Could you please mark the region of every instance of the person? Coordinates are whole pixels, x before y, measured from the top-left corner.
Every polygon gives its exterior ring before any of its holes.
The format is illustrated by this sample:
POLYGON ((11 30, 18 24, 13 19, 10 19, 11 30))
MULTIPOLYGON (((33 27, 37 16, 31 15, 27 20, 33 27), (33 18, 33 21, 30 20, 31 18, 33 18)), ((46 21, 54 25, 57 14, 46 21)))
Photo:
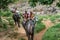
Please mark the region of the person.
POLYGON ((12 16, 16 26, 17 23, 19 28, 20 27, 20 23, 19 25, 20 21, 20 15, 18 13, 20 12, 16 10, 18 9, 16 8, 12 8, 15 10, 12 10, 13 16, 12 16))
POLYGON ((36 22, 36 18, 35 15, 31 10, 30 13, 30 20, 32 20, 35 26, 36 22))
POLYGON ((23 15, 23 19, 25 23, 28 19, 28 15, 29 15, 26 10, 24 14, 23 15))
POLYGON ((30 11, 30 17, 29 17, 32 21, 34 19, 34 15, 32 11, 30 11))
POLYGON ((28 14, 27 11, 25 11, 25 13, 23 15, 23 23, 24 25, 27 21, 28 23, 28 20, 33 20, 34 22, 34 15, 31 10, 28 14))

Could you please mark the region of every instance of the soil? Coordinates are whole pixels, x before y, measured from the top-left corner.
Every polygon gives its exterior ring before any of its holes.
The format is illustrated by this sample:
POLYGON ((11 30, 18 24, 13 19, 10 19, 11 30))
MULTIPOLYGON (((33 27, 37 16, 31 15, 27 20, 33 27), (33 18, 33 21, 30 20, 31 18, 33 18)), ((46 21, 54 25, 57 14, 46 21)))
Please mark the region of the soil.
MULTIPOLYGON (((18 35, 17 38, 16 37, 16 39, 13 38, 9 38, 9 36, 7 39, 7 37, 8 35, 5 36, 3 35, 0 37, 0 40, 18 40, 18 38, 21 37, 27 40, 27 38, 24 28, 23 29, 22 24, 20 28, 16 27, 14 31, 15 32, 19 33, 18 34, 18 35)), ((45 33, 49 27, 53 26, 53 23, 49 20, 43 20, 42 22, 45 24, 46 28, 38 33, 34 35, 34 40, 42 40, 42 38, 45 33)), ((2 33, 0 33, 1 34, 5 34, 4 33, 3 31, 2 33)))

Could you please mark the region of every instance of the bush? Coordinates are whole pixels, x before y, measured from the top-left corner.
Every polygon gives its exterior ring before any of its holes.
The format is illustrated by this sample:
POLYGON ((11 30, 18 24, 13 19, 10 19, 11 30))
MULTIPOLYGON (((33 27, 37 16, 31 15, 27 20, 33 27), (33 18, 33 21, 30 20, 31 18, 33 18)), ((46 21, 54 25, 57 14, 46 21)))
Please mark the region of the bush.
POLYGON ((44 5, 48 5, 52 4, 54 0, 29 0, 30 6, 35 7, 36 5, 36 3, 40 2, 39 3, 44 5))
POLYGON ((3 11, 2 13, 4 14, 1 16, 6 17, 12 16, 12 13, 9 11, 3 11))
POLYGON ((12 20, 12 18, 5 18, 5 20, 2 19, 0 19, 0 31, 5 31, 5 30, 8 30, 10 27, 11 29, 14 28, 14 21, 12 20), (6 21, 5 21, 6 20, 6 21), (8 22, 7 22, 8 21, 8 22))
POLYGON ((54 26, 53 26, 47 30, 42 39, 43 40, 60 40, 60 23, 58 24, 54 26))
POLYGON ((56 6, 60 7, 60 1, 60 0, 59 1, 59 2, 57 2, 56 6))
POLYGON ((45 25, 39 20, 40 21, 37 21, 35 29, 35 33, 39 33, 41 30, 45 29, 45 25))
POLYGON ((17 40, 26 40, 24 38, 20 38, 17 40))
POLYGON ((8 29, 8 25, 5 23, 4 22, 2 28, 6 30, 8 29))
POLYGON ((55 20, 60 19, 60 15, 55 14, 57 15, 52 15, 48 18, 54 23, 55 23, 55 20))
POLYGON ((14 22, 12 18, 10 17, 5 19, 9 22, 9 25, 13 27, 14 27, 14 22))
POLYGON ((0 10, 0 16, 7 17, 12 16, 12 14, 10 10, 7 10, 3 11, 5 10, 0 10))
POLYGON ((5 21, 0 23, 3 25, 0 25, 0 32, 3 31, 7 30, 8 28, 8 26, 6 22, 5 21))
POLYGON ((2 25, 2 20, 0 16, 0 28, 2 25))
POLYGON ((40 0, 38 1, 42 4, 52 4, 54 0, 40 0))
POLYGON ((54 15, 50 17, 50 20, 53 22, 55 19, 56 21, 56 17, 54 15))

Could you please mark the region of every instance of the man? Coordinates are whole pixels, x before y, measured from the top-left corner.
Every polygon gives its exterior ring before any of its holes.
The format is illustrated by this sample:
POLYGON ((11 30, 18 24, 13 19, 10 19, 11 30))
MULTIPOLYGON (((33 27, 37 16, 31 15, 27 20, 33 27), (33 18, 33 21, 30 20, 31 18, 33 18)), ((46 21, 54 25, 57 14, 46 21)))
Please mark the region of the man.
POLYGON ((28 15, 29 15, 26 10, 24 14, 23 15, 23 19, 25 23, 28 19, 28 15))
POLYGON ((19 25, 20 21, 20 17, 18 13, 20 12, 16 10, 18 9, 16 8, 12 8, 15 10, 12 10, 13 15, 13 19, 15 23, 15 26, 17 23, 19 28, 20 27, 20 23, 19 25))

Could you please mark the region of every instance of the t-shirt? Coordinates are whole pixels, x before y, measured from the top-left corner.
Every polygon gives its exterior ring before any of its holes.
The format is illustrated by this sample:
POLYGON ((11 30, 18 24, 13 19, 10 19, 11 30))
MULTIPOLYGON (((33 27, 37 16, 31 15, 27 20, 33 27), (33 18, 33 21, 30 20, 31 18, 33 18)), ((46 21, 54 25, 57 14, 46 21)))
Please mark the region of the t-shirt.
POLYGON ((26 18, 27 19, 29 14, 27 13, 25 13, 23 14, 24 18, 26 18))

